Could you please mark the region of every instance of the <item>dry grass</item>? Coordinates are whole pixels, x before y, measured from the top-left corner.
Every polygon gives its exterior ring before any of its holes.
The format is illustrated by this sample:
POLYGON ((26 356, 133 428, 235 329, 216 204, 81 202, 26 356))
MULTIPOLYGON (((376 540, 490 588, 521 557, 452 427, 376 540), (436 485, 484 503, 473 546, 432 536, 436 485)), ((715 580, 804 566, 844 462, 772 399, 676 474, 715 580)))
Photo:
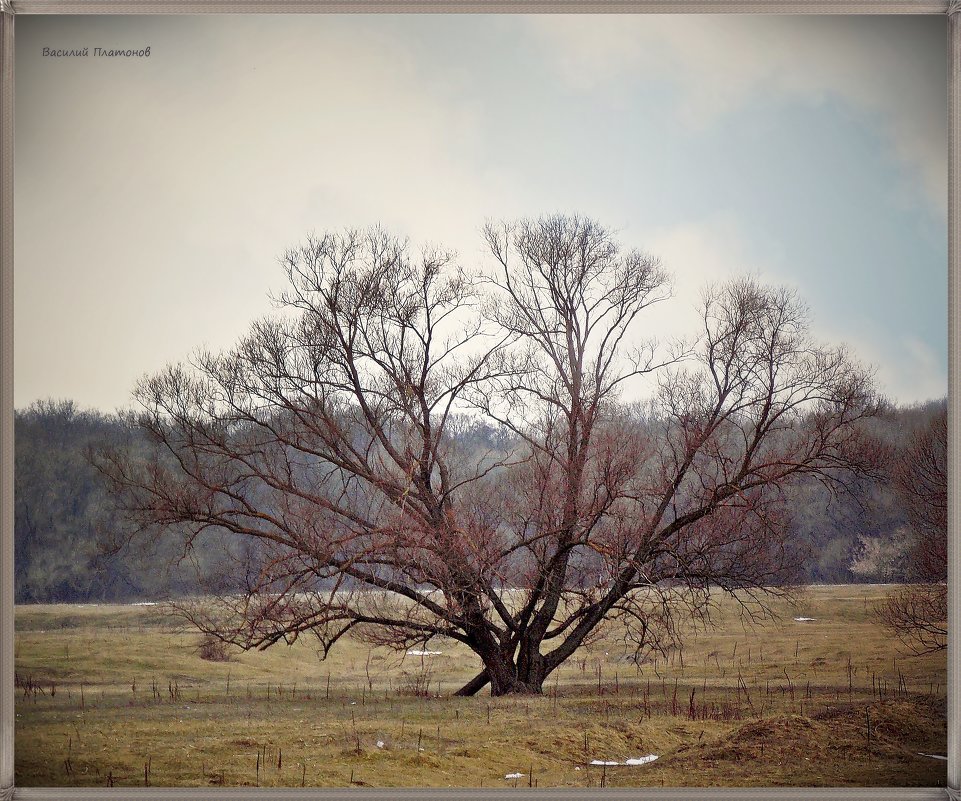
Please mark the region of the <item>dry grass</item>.
POLYGON ((689 637, 682 655, 636 667, 613 629, 604 640, 579 653, 547 684, 545 696, 534 698, 452 698, 449 693, 477 671, 476 657, 456 643, 434 640, 429 647, 440 655, 414 658, 346 640, 322 663, 308 641, 255 653, 231 652, 229 661, 207 661, 200 655, 201 635, 177 633, 155 606, 30 606, 17 608, 16 785, 295 786, 537 786, 944 785, 946 762, 918 754, 945 754, 945 654, 905 658, 872 619, 871 610, 889 587, 811 588, 797 606, 781 604, 779 620, 754 628, 741 621, 732 603, 721 604, 714 630, 689 637), (619 760, 656 753, 661 759, 643 767, 592 767, 591 759, 619 760), (513 771, 525 774, 520 780, 504 780, 513 771))

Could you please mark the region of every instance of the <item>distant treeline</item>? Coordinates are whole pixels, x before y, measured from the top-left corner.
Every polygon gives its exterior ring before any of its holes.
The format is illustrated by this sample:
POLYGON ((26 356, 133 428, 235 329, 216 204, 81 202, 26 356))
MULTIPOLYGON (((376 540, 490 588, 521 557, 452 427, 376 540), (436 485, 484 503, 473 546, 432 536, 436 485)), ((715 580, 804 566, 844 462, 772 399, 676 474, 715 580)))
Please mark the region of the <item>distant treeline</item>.
MULTIPOLYGON (((113 510, 103 478, 90 460, 91 449, 114 445, 134 450, 149 447, 137 425, 120 416, 82 410, 70 401, 42 401, 15 413, 15 595, 17 603, 65 603, 126 601, 202 592, 197 576, 224 557, 224 542, 213 533, 185 554, 182 539, 174 535, 136 539, 136 546, 119 548, 126 532, 113 510)), ((908 556, 913 537, 905 516, 885 478, 862 479, 846 493, 834 494, 815 481, 790 489, 790 524, 793 541, 808 552, 804 578, 811 583, 899 582, 912 579, 908 556)), ((893 407, 881 418, 871 421, 872 431, 896 457, 910 435, 946 405, 944 399, 910 407, 893 407)), ((510 446, 504 434, 487 424, 465 419, 453 428, 461 443, 481 454, 510 446)))

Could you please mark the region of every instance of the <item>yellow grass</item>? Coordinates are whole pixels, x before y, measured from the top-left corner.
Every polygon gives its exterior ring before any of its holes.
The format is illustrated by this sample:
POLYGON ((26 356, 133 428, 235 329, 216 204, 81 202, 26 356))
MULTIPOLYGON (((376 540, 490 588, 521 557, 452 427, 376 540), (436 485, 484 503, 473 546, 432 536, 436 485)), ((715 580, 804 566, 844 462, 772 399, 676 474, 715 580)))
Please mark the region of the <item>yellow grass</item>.
POLYGON ((715 629, 687 637, 682 654, 635 667, 614 626, 601 641, 581 651, 547 682, 544 696, 533 698, 452 698, 449 694, 478 670, 477 660, 464 646, 436 639, 429 644, 440 656, 401 655, 346 638, 323 663, 309 640, 252 653, 233 652, 228 662, 207 662, 198 655, 199 633, 179 633, 154 606, 23 606, 16 609, 16 782, 18 786, 127 785, 177 786, 244 785, 277 786, 536 786, 944 785, 946 763, 924 754, 946 754, 946 659, 943 653, 907 658, 873 618, 872 611, 890 587, 811 587, 796 605, 778 604, 779 619, 753 628, 740 619, 730 601, 721 602, 715 629), (595 767, 590 760, 617 760, 659 754, 658 761, 639 767, 595 767), (411 697, 409 690, 427 681, 430 697, 411 697))

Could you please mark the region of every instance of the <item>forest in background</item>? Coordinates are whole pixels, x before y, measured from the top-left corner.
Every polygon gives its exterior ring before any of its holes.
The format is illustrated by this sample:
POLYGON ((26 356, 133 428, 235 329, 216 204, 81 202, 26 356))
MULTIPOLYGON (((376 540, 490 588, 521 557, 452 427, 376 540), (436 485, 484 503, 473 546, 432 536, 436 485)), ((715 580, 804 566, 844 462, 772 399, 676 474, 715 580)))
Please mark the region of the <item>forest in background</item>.
MULTIPOLYGON (((185 555, 181 538, 173 536, 118 550, 123 531, 111 508, 104 479, 88 459, 89 449, 111 444, 145 449, 144 433, 123 416, 82 409, 70 400, 46 400, 15 412, 15 598, 17 603, 76 603, 129 601, 195 594, 203 590, 197 579, 223 557, 224 542, 212 533, 185 555)), ((860 481, 850 493, 834 494, 815 480, 791 489, 791 539, 809 553, 802 578, 810 583, 910 582, 913 578, 909 556, 913 535, 891 485, 877 479, 860 481)), ((883 416, 870 422, 873 433, 897 454, 912 435, 945 407, 945 399, 917 405, 889 408, 883 416)), ((464 418, 454 434, 465 447, 478 453, 510 446, 507 436, 487 423, 464 418)))

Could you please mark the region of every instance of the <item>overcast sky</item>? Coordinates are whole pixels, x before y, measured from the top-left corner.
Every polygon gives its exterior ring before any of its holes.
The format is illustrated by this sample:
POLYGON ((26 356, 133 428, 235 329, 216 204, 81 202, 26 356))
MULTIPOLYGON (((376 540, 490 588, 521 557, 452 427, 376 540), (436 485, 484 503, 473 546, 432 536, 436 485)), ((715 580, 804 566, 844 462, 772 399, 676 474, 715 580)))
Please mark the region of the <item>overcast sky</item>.
POLYGON ((876 368, 881 391, 901 403, 940 397, 947 392, 946 61, 945 17, 535 16, 312 16, 92 17, 22 16, 17 21, 15 404, 20 407, 40 398, 66 398, 107 411, 128 406, 136 378, 187 356, 198 346, 227 347, 257 318, 270 311, 268 293, 284 286, 278 256, 311 232, 379 222, 412 239, 453 246, 468 267, 485 262, 479 230, 485 219, 562 212, 585 213, 618 230, 624 243, 658 254, 675 278, 675 298, 641 320, 639 336, 692 332, 699 287, 743 272, 796 287, 811 308, 819 337, 845 343, 876 368), (150 58, 95 58, 93 49, 148 47, 150 58), (43 49, 89 48, 89 58, 44 58, 43 49))

